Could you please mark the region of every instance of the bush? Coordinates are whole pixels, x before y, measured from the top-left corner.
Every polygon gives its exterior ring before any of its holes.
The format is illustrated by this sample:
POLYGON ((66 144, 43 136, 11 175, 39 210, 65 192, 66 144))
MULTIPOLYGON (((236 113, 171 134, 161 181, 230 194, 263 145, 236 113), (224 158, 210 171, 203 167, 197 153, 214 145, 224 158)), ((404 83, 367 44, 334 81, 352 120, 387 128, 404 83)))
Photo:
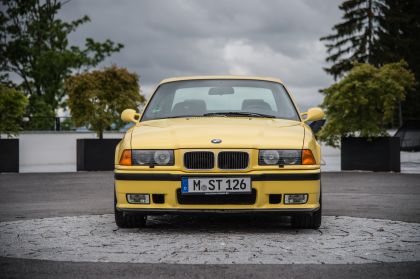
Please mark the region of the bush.
POLYGON ((135 73, 130 73, 125 69, 113 66, 100 71, 94 71, 89 73, 85 73, 70 77, 65 83, 65 89, 69 95, 68 103, 73 121, 76 126, 86 126, 94 130, 99 138, 103 139, 103 131, 115 123, 119 123, 120 119, 120 114, 124 109, 129 108, 135 109, 144 101, 144 97, 140 94, 140 90, 138 82, 138 77, 135 73))
POLYGON ((28 103, 26 96, 21 92, 13 88, 7 86, 3 84, 0 84, 0 134, 5 133, 8 137, 12 135, 16 135, 21 129, 21 124, 23 115, 25 111, 25 108, 28 103))
POLYGON ((326 124, 320 132, 319 137, 328 144, 337 147, 342 137, 352 136, 369 137, 383 136, 387 135, 385 127, 392 122, 394 114, 398 104, 405 99, 405 94, 415 86, 415 79, 413 73, 411 73, 405 60, 397 63, 386 64, 379 69, 369 64, 356 64, 346 77, 337 83, 324 90, 326 95, 322 106, 326 109, 327 120, 326 124))
POLYGON ((29 122, 24 122, 24 130, 36 130, 41 131, 50 130, 54 130, 55 124, 55 114, 54 110, 50 104, 46 103, 43 97, 33 95, 29 97, 29 104, 27 108, 27 114, 29 117, 29 122))

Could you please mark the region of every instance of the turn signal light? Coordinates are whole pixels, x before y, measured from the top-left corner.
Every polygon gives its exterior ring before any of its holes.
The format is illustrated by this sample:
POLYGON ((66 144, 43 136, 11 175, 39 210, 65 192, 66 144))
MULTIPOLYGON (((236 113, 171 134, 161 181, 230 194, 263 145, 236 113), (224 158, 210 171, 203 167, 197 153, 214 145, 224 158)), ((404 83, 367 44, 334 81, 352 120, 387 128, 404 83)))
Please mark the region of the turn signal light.
POLYGON ((309 149, 303 149, 302 152, 302 165, 316 165, 316 161, 313 155, 311 150, 309 149))
POLYGON ((125 165, 129 166, 132 165, 132 153, 130 149, 125 149, 122 154, 119 163, 121 165, 125 165))

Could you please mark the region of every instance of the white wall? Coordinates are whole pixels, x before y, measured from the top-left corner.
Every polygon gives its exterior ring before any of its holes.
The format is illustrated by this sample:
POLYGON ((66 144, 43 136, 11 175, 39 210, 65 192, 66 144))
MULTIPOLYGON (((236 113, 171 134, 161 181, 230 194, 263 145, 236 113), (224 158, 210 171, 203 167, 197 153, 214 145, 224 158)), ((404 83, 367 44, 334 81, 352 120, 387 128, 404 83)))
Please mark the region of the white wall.
MULTIPOLYGON (((24 132, 19 135, 19 150, 20 172, 72 172, 76 171, 76 140, 80 138, 96 138, 96 133, 80 132, 24 132)), ((104 138, 122 138, 125 133, 104 133, 104 138)))

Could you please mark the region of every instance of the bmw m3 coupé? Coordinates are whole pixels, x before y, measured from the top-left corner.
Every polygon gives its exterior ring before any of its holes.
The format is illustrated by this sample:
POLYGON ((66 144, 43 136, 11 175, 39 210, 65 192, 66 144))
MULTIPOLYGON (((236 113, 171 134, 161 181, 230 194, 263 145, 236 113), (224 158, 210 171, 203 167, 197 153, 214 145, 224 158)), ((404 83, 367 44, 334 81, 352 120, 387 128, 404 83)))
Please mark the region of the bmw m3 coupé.
POLYGON ((289 92, 280 80, 273 78, 233 76, 199 76, 167 79, 158 84, 142 114, 127 108, 121 115, 122 120, 134 123, 117 146, 115 154, 115 222, 120 227, 145 227, 147 215, 178 213, 271 213, 291 216, 292 226, 299 228, 319 228, 321 221, 320 146, 307 122, 323 119, 323 111, 319 108, 312 108, 301 114, 289 92))

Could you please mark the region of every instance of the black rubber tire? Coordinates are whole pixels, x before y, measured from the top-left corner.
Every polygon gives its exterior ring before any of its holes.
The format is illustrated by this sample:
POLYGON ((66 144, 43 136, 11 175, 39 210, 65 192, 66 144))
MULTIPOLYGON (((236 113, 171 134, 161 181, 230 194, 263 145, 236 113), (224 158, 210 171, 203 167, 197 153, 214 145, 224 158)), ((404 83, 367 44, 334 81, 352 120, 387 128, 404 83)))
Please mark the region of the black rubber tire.
POLYGON ((292 225, 294 228, 305 229, 317 229, 320 227, 322 220, 322 191, 320 194, 320 205, 319 209, 315 212, 311 214, 301 214, 293 216, 292 217, 292 225))
POLYGON ((146 215, 136 214, 124 214, 124 212, 120 211, 117 210, 116 205, 116 197, 114 193, 114 209, 115 221, 116 225, 120 228, 141 228, 146 226, 146 221, 147 217, 146 215))

